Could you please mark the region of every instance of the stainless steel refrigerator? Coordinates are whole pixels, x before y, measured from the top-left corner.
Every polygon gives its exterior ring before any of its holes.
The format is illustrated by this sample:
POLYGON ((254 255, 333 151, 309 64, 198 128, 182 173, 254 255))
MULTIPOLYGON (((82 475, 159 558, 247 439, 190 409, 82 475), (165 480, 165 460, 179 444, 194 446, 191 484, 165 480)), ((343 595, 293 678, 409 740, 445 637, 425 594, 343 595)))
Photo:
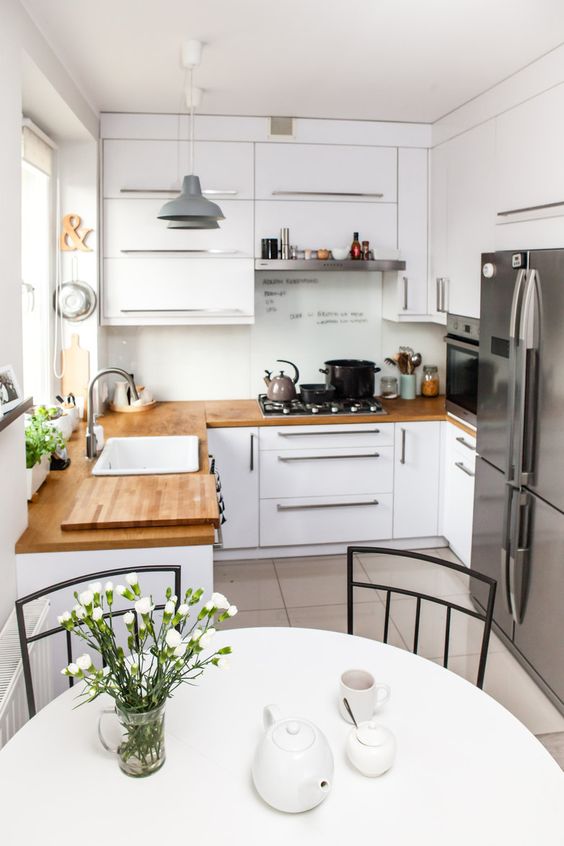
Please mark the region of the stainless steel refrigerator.
MULTIPOLYGON (((489 253, 482 256, 481 302, 478 389, 476 487, 475 491, 472 566, 499 580, 493 619, 497 630, 522 664, 564 714, 564 249, 489 253)), ((473 598, 483 606, 484 599, 479 587, 474 585, 473 598)))

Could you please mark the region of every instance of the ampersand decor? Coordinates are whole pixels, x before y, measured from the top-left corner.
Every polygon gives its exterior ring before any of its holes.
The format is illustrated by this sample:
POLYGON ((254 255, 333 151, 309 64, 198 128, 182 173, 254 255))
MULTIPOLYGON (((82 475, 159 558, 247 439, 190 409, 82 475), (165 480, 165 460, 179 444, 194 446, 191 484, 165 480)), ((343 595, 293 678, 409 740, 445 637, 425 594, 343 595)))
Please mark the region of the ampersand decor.
POLYGON ((92 251, 92 248, 86 245, 85 241, 92 229, 84 229, 80 231, 82 220, 79 215, 71 213, 64 216, 62 222, 62 229, 60 237, 60 249, 63 251, 73 251, 77 250, 86 251, 92 251))

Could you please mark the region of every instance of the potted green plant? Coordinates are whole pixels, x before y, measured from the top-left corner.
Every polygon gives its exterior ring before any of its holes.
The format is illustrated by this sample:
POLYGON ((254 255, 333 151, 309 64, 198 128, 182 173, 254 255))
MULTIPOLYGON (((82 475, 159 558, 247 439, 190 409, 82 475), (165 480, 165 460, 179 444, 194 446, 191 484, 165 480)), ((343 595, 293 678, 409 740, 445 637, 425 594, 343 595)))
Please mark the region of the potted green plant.
POLYGON ((25 430, 27 481, 27 497, 29 501, 45 480, 49 471, 51 455, 57 451, 65 449, 65 440, 61 431, 52 425, 48 410, 41 406, 28 418, 25 430))

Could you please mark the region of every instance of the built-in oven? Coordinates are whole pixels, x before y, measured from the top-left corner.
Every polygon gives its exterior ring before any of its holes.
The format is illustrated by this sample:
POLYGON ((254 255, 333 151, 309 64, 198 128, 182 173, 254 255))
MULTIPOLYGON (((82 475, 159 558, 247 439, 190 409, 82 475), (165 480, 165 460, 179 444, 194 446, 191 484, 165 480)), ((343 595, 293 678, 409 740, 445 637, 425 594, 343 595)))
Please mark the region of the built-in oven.
POLYGON ((476 427, 477 416, 479 333, 480 320, 449 313, 447 317, 446 354, 446 407, 447 411, 476 427))

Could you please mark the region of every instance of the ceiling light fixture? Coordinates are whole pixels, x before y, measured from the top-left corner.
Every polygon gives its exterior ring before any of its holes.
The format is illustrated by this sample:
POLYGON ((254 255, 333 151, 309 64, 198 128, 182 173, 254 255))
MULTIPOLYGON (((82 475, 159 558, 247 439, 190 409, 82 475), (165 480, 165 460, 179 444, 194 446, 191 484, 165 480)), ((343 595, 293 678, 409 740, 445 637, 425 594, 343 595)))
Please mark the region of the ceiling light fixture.
POLYGON ((189 74, 189 88, 186 92, 186 101, 190 111, 190 173, 183 178, 181 193, 174 199, 164 204, 159 213, 158 218, 169 222, 168 228, 181 229, 214 229, 219 228, 218 220, 223 220, 224 216, 219 206, 203 196, 199 177, 194 174, 194 111, 201 99, 201 89, 194 89, 193 80, 194 68, 198 67, 201 61, 202 43, 195 40, 184 42, 181 51, 181 65, 189 74))

